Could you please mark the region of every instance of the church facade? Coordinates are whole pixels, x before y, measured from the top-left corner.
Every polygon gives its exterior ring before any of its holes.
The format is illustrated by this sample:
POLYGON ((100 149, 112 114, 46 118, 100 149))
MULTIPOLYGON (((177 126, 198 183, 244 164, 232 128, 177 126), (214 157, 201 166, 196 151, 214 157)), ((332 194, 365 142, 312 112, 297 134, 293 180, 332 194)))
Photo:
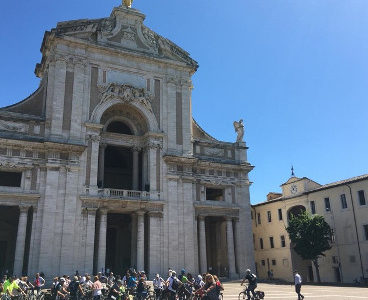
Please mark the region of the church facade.
POLYGON ((111 16, 103 19, 62 22, 45 34, 41 49, 43 59, 36 67, 35 73, 40 79, 40 85, 36 92, 21 102, 0 109, 0 273, 31 274, 41 271, 48 277, 59 274, 88 273, 109 270, 120 273, 131 266, 150 274, 167 272, 168 268, 181 269, 194 273, 209 271, 227 277, 236 277, 254 265, 248 174, 253 168, 247 160, 247 148, 239 131, 237 143, 221 142, 207 134, 192 118, 191 105, 191 77, 199 66, 183 49, 152 31, 143 24, 145 16, 135 9, 122 5, 113 9, 111 16))

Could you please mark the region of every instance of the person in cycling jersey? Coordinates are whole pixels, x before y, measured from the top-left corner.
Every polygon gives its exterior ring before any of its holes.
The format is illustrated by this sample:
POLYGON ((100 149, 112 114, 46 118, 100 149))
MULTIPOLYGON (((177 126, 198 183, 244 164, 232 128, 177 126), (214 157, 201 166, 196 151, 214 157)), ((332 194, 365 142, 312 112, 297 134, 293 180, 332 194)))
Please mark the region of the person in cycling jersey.
POLYGON ((3 285, 3 292, 4 294, 8 294, 10 297, 14 297, 13 291, 16 290, 21 293, 25 296, 27 295, 22 291, 22 290, 17 283, 16 279, 17 279, 14 275, 13 277, 9 277, 9 278, 3 285))
POLYGON ((156 274, 155 278, 153 280, 153 284, 155 295, 156 295, 156 299, 160 299, 162 294, 162 291, 164 287, 165 283, 164 279, 158 274, 156 274))
POLYGON ((252 293, 252 296, 255 297, 255 290, 257 286, 257 278, 255 274, 252 274, 250 269, 247 269, 245 273, 246 274, 241 284, 242 286, 247 280, 249 284, 247 289, 246 292, 248 299, 249 300, 251 299, 250 293, 252 293))

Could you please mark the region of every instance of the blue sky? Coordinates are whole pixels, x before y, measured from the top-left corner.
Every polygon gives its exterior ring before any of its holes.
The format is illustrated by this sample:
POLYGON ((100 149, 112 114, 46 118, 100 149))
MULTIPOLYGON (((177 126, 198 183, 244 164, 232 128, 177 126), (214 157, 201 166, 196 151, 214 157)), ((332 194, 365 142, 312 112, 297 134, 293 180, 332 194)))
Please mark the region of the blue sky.
MULTIPOLYGON (((231 1, 209 0, 189 0, 185 1, 167 0, 135 0, 133 6, 147 15, 145 24, 160 34, 170 39, 188 51, 199 62, 200 68, 193 78, 193 115, 202 127, 215 137, 227 141, 234 141, 236 137, 232 124, 234 120, 244 119, 246 128, 245 139, 249 148, 248 159, 256 167, 249 176, 254 183, 251 188, 251 203, 262 202, 269 191, 280 191, 279 185, 288 179, 292 163, 298 177, 306 176, 322 184, 367 173, 368 159, 368 37, 368 0, 310 0, 306 1, 284 0, 235 0, 231 1)), ((0 75, 0 105, 5 106, 17 102, 30 94, 37 88, 39 80, 33 74, 35 64, 40 61, 40 47, 44 31, 53 28, 58 21, 87 18, 98 18, 108 16, 113 7, 120 4, 121 0, 73 0, 56 1, 52 0, 12 1, 3 1, 0 12, 0 52, 2 59, 2 71, 0 75)))

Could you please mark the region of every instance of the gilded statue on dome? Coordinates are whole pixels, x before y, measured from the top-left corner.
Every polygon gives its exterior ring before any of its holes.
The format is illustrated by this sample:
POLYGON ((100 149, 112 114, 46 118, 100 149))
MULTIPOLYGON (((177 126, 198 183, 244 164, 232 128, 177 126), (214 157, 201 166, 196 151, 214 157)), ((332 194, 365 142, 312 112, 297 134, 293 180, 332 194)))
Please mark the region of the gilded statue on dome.
POLYGON ((133 0, 123 0, 123 3, 126 7, 131 8, 132 6, 133 0))

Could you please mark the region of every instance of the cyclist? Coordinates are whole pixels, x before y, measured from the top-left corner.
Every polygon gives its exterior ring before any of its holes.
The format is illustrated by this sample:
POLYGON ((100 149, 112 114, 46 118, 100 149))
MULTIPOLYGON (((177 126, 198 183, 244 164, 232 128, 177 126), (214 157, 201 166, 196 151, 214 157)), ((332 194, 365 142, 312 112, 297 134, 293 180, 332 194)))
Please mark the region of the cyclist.
POLYGON ((73 280, 69 285, 70 298, 75 300, 77 297, 78 293, 81 293, 84 297, 84 291, 83 291, 81 286, 79 282, 78 276, 74 276, 73 280))
POLYGON ((247 269, 245 273, 246 275, 241 284, 241 287, 247 280, 249 284, 246 290, 246 292, 248 299, 249 300, 251 299, 250 293, 252 293, 252 296, 255 297, 255 290, 257 286, 257 278, 255 274, 252 274, 250 269, 247 269))
POLYGON ((45 284, 45 282, 44 278, 40 276, 40 273, 36 273, 35 278, 34 285, 33 283, 34 287, 34 288, 37 292, 38 295, 40 291, 45 284))
POLYGON ((100 300, 102 293, 102 288, 103 288, 102 284, 99 280, 99 277, 97 276, 94 277, 94 282, 92 286, 93 292, 93 300, 100 300))
POLYGON ((58 286, 57 284, 55 288, 56 293, 56 297, 61 299, 65 299, 69 294, 69 292, 67 290, 66 283, 66 279, 63 277, 62 276, 59 280, 58 286))
POLYGON ((169 300, 175 300, 176 298, 176 292, 179 287, 179 281, 177 277, 176 278, 176 273, 175 271, 171 271, 171 275, 168 279, 166 283, 167 283, 169 294, 169 300))
POLYGON ((153 284, 154 290, 156 297, 157 300, 161 298, 161 297, 165 282, 162 277, 161 278, 159 274, 156 274, 155 278, 153 280, 153 284))
POLYGON ((119 298, 120 294, 120 287, 122 286, 122 282, 123 281, 119 280, 117 282, 113 284, 110 290, 109 297, 109 298, 113 300, 117 300, 119 298))
POLYGON ((9 277, 9 278, 3 285, 3 292, 4 294, 8 294, 10 297, 14 297, 13 291, 15 290, 19 292, 25 296, 27 295, 23 292, 23 291, 18 285, 16 281, 17 278, 14 275, 13 277, 9 277))

